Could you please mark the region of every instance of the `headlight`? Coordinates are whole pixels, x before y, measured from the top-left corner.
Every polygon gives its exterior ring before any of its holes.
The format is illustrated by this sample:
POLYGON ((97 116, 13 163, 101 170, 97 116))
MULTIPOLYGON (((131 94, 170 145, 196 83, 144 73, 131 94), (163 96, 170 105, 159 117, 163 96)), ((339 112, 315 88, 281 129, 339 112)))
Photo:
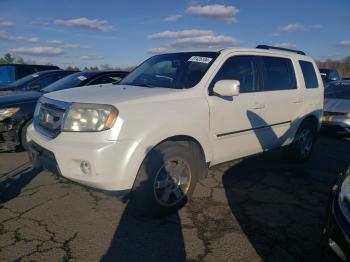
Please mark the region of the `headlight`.
POLYGON ((106 130, 112 128, 117 117, 118 113, 117 109, 112 106, 108 105, 91 104, 79 103, 73 103, 70 108, 64 122, 63 126, 62 131, 79 132, 94 132, 106 130))
POLYGON ((346 176, 341 185, 339 196, 339 202, 340 208, 347 219, 350 223, 350 168, 349 168, 346 174, 346 176))
POLYGON ((14 114, 20 109, 18 108, 3 108, 5 109, 0 109, 0 121, 4 120, 6 118, 10 117, 14 114))

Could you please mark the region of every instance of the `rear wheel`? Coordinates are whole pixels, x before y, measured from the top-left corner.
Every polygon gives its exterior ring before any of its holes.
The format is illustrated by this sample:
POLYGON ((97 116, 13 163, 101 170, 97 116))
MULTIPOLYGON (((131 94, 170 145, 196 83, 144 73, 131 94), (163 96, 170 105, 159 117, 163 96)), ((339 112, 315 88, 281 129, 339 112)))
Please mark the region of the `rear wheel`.
POLYGON ((291 157, 296 161, 301 162, 303 162, 307 161, 310 157, 313 150, 316 139, 316 135, 317 133, 315 125, 312 122, 308 121, 303 123, 302 123, 298 130, 294 141, 290 148, 291 157))
POLYGON ((161 144, 150 151, 143 162, 138 172, 131 195, 130 203, 140 213, 150 216, 157 217, 166 215, 176 211, 184 205, 192 194, 198 179, 198 174, 200 171, 200 164, 196 155, 202 153, 176 142, 169 141, 161 144))

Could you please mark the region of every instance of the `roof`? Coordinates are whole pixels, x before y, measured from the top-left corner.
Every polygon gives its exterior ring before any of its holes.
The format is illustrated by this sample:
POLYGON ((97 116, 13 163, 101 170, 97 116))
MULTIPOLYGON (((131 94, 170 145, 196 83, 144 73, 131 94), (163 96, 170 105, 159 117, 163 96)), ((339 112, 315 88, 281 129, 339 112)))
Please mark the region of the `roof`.
POLYGON ((223 49, 220 51, 222 54, 226 54, 234 52, 250 52, 266 54, 281 55, 287 55, 299 58, 299 59, 304 58, 309 56, 305 55, 304 55, 296 53, 291 51, 285 50, 268 49, 252 48, 242 48, 236 47, 238 48, 227 48, 223 49))
POLYGON ((86 72, 98 74, 102 74, 115 73, 124 73, 128 74, 129 72, 130 71, 116 70, 85 70, 80 72, 86 72))
MULTIPOLYGON (((296 53, 297 50, 289 50, 287 49, 283 50, 271 49, 251 48, 247 48, 233 47, 231 48, 218 49, 202 50, 198 49, 194 50, 183 51, 175 52, 173 53, 177 53, 204 52, 211 52, 215 53, 228 54, 234 52, 250 52, 266 54, 281 55, 287 55, 295 57, 299 59, 305 59, 309 57, 309 56, 296 53)), ((168 53, 161 53, 164 54, 170 54, 168 53)))
POLYGON ((66 70, 58 69, 54 69, 52 70, 48 70, 40 71, 30 74, 31 75, 42 75, 50 73, 63 72, 70 72, 75 73, 80 71, 72 70, 66 70))

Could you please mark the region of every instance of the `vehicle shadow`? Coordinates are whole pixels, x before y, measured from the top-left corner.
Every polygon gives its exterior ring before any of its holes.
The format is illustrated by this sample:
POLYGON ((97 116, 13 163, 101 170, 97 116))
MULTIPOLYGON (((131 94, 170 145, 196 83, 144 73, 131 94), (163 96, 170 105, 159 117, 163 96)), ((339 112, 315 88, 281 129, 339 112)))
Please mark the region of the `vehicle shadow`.
POLYGON ((21 192, 22 188, 29 184, 34 177, 42 171, 41 169, 34 168, 33 169, 29 163, 24 163, 10 171, 0 175, 0 204, 6 203, 8 201, 18 196, 21 192))
MULTIPOLYGON (((243 231, 263 261, 319 261, 321 235, 325 218, 327 202, 330 190, 339 173, 345 170, 350 162, 350 155, 345 153, 350 151, 350 144, 345 141, 337 141, 343 144, 336 143, 333 141, 325 145, 316 144, 314 152, 310 160, 304 164, 296 164, 288 160, 282 149, 273 150, 261 155, 246 158, 226 171, 223 176, 223 183, 227 199, 232 212, 238 221, 243 231), (338 150, 343 150, 344 154, 335 161, 331 157, 338 150)), ((263 126, 267 125, 265 121, 252 112, 246 113, 251 121, 257 121, 263 126)), ((268 145, 264 144, 265 138, 262 132, 255 132, 256 135, 264 151, 268 145)), ((273 132, 272 128, 266 128, 267 132, 273 132)), ((271 137, 277 138, 276 134, 270 133, 271 137)))
MULTIPOLYGON (((110 261, 185 261, 186 257, 185 246, 182 232, 180 215, 177 213, 164 218, 158 219, 142 217, 135 211, 135 207, 129 201, 122 215, 109 247, 107 251, 100 260, 105 262, 110 261)), ((147 181, 143 181, 135 190, 143 191, 147 181)), ((163 155, 160 151, 155 152, 164 163, 163 155)), ((146 170, 150 171, 153 168, 148 164, 146 164, 146 170)))

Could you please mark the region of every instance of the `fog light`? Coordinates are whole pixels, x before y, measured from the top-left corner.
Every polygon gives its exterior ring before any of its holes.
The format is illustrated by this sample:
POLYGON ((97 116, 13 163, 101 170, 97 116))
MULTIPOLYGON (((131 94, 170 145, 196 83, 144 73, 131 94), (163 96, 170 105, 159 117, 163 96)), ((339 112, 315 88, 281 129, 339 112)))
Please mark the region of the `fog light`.
POLYGON ((83 173, 87 175, 90 174, 91 174, 91 168, 90 163, 86 161, 82 161, 80 165, 80 168, 83 173))

